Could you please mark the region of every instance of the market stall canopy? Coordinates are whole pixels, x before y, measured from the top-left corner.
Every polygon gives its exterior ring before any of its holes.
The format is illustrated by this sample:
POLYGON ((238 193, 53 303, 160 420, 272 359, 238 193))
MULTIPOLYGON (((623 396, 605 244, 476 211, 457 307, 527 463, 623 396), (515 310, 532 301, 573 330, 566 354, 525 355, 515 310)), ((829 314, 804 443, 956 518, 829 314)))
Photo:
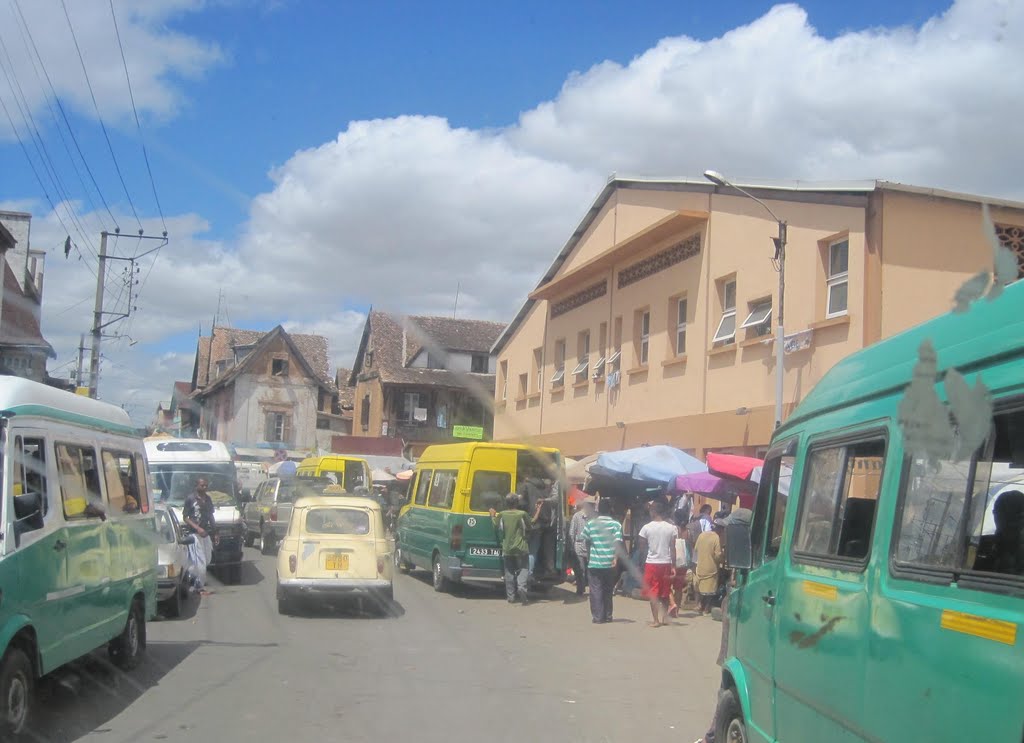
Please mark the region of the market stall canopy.
POLYGON ((731 477, 741 480, 753 480, 752 475, 756 469, 758 476, 765 460, 757 458, 738 455, 711 452, 707 454, 707 469, 715 474, 731 477))
POLYGON ((590 466, 597 462, 600 453, 578 459, 564 458, 565 471, 567 480, 571 483, 581 483, 585 482, 588 476, 588 471, 590 466))
POLYGON ((414 470, 404 470, 399 472, 395 475, 395 479, 402 481, 407 481, 413 478, 414 470))
POLYGON ((727 478, 708 472, 699 472, 679 476, 675 479, 674 490, 681 492, 692 492, 732 504, 738 498, 742 508, 752 508, 757 490, 757 484, 750 481, 727 478))
POLYGON ((294 461, 288 460, 284 460, 273 464, 268 467, 268 473, 272 476, 280 477, 295 476, 297 469, 297 465, 294 461))
POLYGON ((706 472, 708 468, 703 462, 682 451, 666 445, 658 445, 598 454, 596 463, 590 467, 590 473, 626 477, 636 480, 662 483, 672 485, 678 475, 697 472, 706 472))
POLYGON ((386 470, 380 469, 373 469, 371 475, 373 482, 388 482, 393 481, 397 478, 386 470))

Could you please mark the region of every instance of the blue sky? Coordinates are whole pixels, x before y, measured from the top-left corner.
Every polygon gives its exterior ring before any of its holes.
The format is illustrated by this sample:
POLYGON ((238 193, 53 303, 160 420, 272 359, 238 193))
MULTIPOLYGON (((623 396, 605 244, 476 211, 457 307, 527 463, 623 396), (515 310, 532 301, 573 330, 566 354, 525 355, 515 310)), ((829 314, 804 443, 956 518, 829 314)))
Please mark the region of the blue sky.
MULTIPOLYGON (((322 0, 114 0, 154 174, 172 240, 154 264, 128 331, 137 345, 115 340, 109 353, 110 400, 126 402, 143 422, 174 380, 189 374, 197 325, 207 328, 220 300, 223 321, 267 330, 275 324, 329 336, 338 364, 348 358, 368 304, 416 312, 438 312, 460 281, 467 313, 506 321, 571 231, 609 171, 692 176, 713 165, 739 176, 774 178, 889 178, 1010 196, 1023 196, 1003 170, 1008 129, 986 132, 985 111, 1020 121, 1020 6, 998 0, 836 3, 817 0, 782 7, 766 3, 599 2, 433 3, 345 3, 322 0)), ((24 208, 34 213, 34 246, 50 250, 44 329, 66 365, 88 321, 90 249, 76 265, 57 253, 65 234, 0 113, 0 208, 24 208)), ((73 0, 68 6, 132 198, 150 233, 161 230, 136 135, 107 4, 73 0)), ((136 229, 94 114, 58 0, 21 0, 20 4, 89 163, 123 230, 136 229)), ((73 205, 57 209, 67 224, 71 210, 92 235, 109 222, 72 170, 50 110, 54 100, 33 66, 15 17, 0 9, 0 36, 12 56, 11 67, 73 205)), ((17 97, 0 74, 0 93, 24 135, 17 97)))

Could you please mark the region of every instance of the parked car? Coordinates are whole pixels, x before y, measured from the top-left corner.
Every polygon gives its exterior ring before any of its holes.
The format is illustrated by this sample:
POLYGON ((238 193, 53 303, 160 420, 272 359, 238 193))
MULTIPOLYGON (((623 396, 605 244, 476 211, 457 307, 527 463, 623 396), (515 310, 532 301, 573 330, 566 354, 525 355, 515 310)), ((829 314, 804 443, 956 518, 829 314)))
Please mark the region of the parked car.
POLYGON ((393 547, 386 535, 380 506, 374 500, 359 496, 321 496, 299 498, 292 508, 285 536, 280 545, 277 570, 277 596, 279 613, 290 614, 296 600, 302 597, 313 599, 356 597, 372 597, 384 611, 393 599, 393 547))
POLYGON ((187 599, 191 584, 190 561, 187 547, 194 542, 194 535, 183 535, 180 523, 174 511, 166 505, 158 504, 155 508, 156 526, 159 537, 158 550, 157 593, 158 607, 165 616, 172 617, 180 616, 183 601, 187 599))
POLYGON ((251 547, 258 537, 261 541, 261 554, 272 554, 278 543, 286 532, 293 503, 301 497, 321 495, 326 487, 334 485, 333 481, 325 477, 296 478, 292 477, 271 477, 258 486, 252 499, 244 504, 242 515, 245 545, 251 547))

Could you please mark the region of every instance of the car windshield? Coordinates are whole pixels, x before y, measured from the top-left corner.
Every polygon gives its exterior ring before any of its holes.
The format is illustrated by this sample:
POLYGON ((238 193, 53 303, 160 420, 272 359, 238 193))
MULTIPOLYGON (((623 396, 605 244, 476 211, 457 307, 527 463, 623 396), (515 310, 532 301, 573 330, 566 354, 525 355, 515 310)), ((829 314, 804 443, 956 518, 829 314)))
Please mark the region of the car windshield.
POLYGON ((215 506, 230 506, 235 504, 235 477, 233 465, 229 463, 221 464, 179 464, 154 464, 150 465, 151 477, 151 486, 155 501, 177 506, 183 505, 186 496, 194 490, 197 479, 206 479, 208 483, 208 493, 215 506))
POLYGON ((305 522, 306 533, 342 535, 365 535, 369 533, 370 527, 369 513, 365 510, 348 508, 312 508, 307 511, 305 522))

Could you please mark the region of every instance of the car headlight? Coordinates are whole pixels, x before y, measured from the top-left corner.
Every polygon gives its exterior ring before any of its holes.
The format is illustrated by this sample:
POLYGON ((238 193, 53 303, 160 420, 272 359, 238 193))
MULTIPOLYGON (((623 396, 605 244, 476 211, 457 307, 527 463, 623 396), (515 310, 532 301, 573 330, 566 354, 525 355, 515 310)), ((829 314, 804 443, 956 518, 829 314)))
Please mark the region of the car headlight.
POLYGON ((164 578, 168 577, 169 569, 172 566, 166 565, 158 565, 158 569, 157 572, 158 578, 164 578))

